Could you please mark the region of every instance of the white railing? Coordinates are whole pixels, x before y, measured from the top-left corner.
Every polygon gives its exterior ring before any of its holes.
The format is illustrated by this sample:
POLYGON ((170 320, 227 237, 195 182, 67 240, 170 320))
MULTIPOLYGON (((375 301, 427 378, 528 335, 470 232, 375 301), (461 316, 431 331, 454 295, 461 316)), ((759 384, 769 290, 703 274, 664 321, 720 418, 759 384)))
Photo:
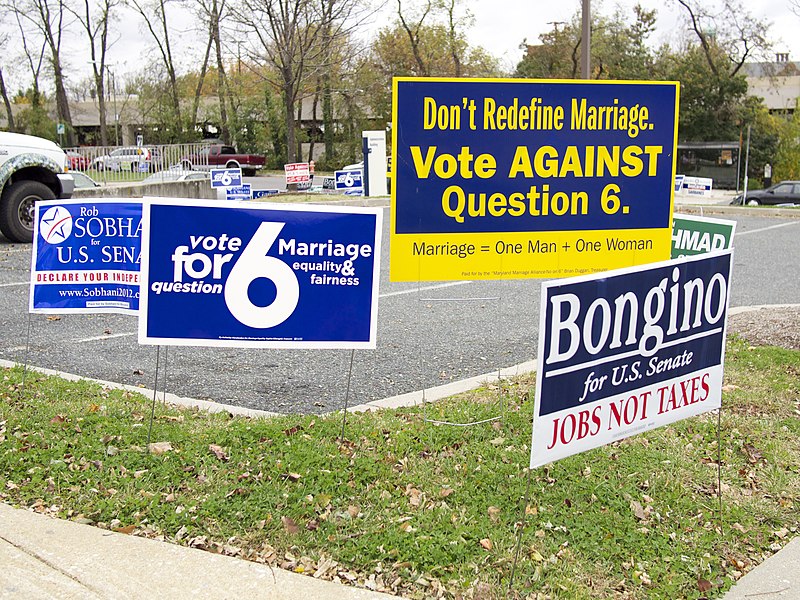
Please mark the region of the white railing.
POLYGON ((210 145, 205 143, 190 143, 184 144, 129 146, 90 146, 66 148, 68 163, 70 170, 83 172, 99 184, 142 181, 152 173, 169 169, 182 169, 189 165, 196 170, 207 166, 207 152, 202 152, 210 145))

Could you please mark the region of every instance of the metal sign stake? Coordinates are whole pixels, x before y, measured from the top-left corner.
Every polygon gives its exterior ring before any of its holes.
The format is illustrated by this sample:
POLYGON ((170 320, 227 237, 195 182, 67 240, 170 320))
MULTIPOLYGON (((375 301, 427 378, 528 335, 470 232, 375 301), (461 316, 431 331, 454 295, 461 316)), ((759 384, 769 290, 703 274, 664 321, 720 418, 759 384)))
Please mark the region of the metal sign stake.
POLYGON ((342 443, 344 440, 347 415, 351 386, 355 349, 352 349, 350 355, 350 361, 347 379, 345 401, 343 411, 342 428, 340 438, 342 443))

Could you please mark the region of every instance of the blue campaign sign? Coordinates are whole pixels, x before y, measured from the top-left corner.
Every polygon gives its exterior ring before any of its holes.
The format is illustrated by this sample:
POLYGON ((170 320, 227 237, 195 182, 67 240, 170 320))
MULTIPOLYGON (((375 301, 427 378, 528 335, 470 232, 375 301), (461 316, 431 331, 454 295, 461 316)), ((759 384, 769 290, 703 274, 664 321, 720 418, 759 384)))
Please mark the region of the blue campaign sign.
POLYGON ((359 191, 363 191, 363 172, 360 170, 345 170, 341 171, 335 171, 334 176, 334 186, 337 191, 354 192, 359 191))
POLYGON ((74 199, 36 202, 35 212, 29 305, 30 313, 96 313, 111 312, 137 315, 139 302, 142 218, 142 201, 125 201, 106 199, 74 199))
POLYGON ((733 250, 719 252, 594 275, 545 283, 542 289, 539 353, 531 468, 656 427, 718 408, 721 402, 722 370, 733 250))
POLYGON ((221 206, 213 201, 149 198, 144 211, 142 307, 139 328, 139 343, 152 344, 281 348, 375 348, 382 212, 379 208, 317 207, 283 204, 232 203, 221 206))
POLYGON ((253 189, 252 192, 252 198, 254 200, 279 194, 279 189, 253 189))
POLYGON ((211 169, 210 174, 212 188, 238 187, 242 185, 242 173, 241 169, 211 169))
POLYGON ((226 188, 225 191, 227 200, 250 200, 252 197, 251 184, 246 183, 239 186, 226 188))

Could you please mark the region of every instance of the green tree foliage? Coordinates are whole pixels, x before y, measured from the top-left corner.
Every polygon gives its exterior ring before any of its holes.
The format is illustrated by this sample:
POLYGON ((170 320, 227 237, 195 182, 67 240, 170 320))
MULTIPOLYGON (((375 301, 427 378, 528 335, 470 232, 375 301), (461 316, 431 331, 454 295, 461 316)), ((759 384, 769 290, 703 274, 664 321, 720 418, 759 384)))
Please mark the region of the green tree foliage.
POLYGON ((774 155, 771 160, 767 156, 767 161, 773 166, 773 181, 778 181, 790 179, 795 180, 800 179, 800 105, 796 104, 793 115, 772 117, 775 127, 778 132, 774 155))
MULTIPOLYGON (((195 128, 194 124, 187 123, 184 116, 176 118, 174 100, 176 94, 180 97, 191 98, 191 95, 184 96, 178 91, 182 86, 174 86, 169 78, 156 64, 130 80, 127 85, 127 92, 138 98, 136 105, 141 115, 142 122, 149 124, 145 137, 147 143, 156 144, 179 143, 199 140, 199 133, 195 128)), ((118 99, 121 113, 124 99, 118 99)))
POLYGON ((728 140, 738 139, 745 112, 744 102, 747 95, 747 83, 744 76, 739 74, 731 75, 728 70, 729 60, 717 47, 712 53, 712 59, 717 66, 716 73, 709 68, 706 54, 700 46, 692 46, 682 53, 663 57, 660 67, 665 79, 679 81, 681 85, 679 126, 679 139, 697 141, 728 140))
POLYGON ((24 91, 19 91, 13 100, 14 104, 25 105, 25 108, 19 111, 16 118, 16 127, 17 131, 55 141, 57 140, 56 123, 49 115, 45 106, 47 99, 37 88, 30 88, 24 91))
MULTIPOLYGON (((619 8, 611 18, 593 13, 591 46, 592 62, 592 79, 644 80, 653 78, 654 55, 646 43, 654 30, 656 15, 656 10, 647 10, 636 4, 633 11, 632 20, 619 8)), ((541 35, 539 45, 523 45, 525 55, 517 66, 515 77, 574 79, 580 77, 581 35, 581 16, 578 12, 569 23, 555 23, 552 30, 541 35)))

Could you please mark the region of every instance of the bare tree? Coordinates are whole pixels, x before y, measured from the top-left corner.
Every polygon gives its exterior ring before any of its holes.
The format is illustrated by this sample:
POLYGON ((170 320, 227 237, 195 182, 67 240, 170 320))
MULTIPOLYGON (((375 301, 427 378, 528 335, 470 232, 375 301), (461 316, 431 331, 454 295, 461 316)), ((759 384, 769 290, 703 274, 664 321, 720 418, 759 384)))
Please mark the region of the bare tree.
POLYGON ((7 126, 10 131, 15 131, 15 126, 10 100, 8 96, 3 74, 1 67, 0 69, 0 94, 3 100, 5 109, 6 110, 7 126))
POLYGON ((43 111, 42 96, 40 89, 40 80, 46 48, 46 43, 40 38, 36 40, 36 32, 32 32, 26 29, 23 23, 23 17, 15 9, 14 14, 20 34, 21 41, 24 58, 31 72, 32 82, 30 93, 31 110, 28 116, 28 125, 29 133, 36 135, 44 135, 43 124, 39 123, 43 111))
POLYGON ((445 14, 447 22, 448 40, 449 50, 453 61, 455 77, 461 77, 463 73, 463 58, 467 45, 463 37, 458 32, 470 26, 472 22, 472 15, 468 9, 463 18, 459 18, 456 14, 456 9, 458 0, 441 0, 441 9, 445 14))
MULTIPOLYGON (((7 126, 10 131, 14 131, 15 127, 11 104, 6 87, 2 68, 0 68, 0 94, 2 97, 6 113, 7 126)), ((8 56, 8 51, 7 47, 8 41, 8 34, 4 34, 0 35, 0 52, 2 52, 4 56, 8 56)))
POLYGON ((110 46, 109 39, 109 26, 115 9, 121 0, 97 0, 93 6, 89 0, 83 0, 82 6, 78 9, 68 8, 75 16, 86 34, 89 44, 91 63, 93 70, 93 79, 97 95, 100 129, 101 145, 105 146, 109 144, 107 121, 106 90, 107 54, 110 46))
MULTIPOLYGON (((228 121, 228 106, 233 112, 233 102, 224 63, 222 37, 222 24, 228 13, 225 0, 195 0, 195 7, 199 17, 207 23, 208 38, 206 52, 201 75, 201 83, 204 78, 211 49, 214 49, 217 74, 217 92, 220 114, 221 137, 225 143, 235 143, 231 135, 231 131, 228 121)), ((194 111, 196 120, 197 104, 199 97, 199 92, 195 97, 195 106, 194 111)))
POLYGON ((305 89, 315 81, 320 70, 329 68, 329 45, 349 35, 350 22, 360 10, 355 0, 244 0, 235 13, 236 18, 258 43, 258 51, 265 63, 264 77, 280 91, 287 134, 287 161, 294 162, 297 156, 297 128, 295 108, 301 100, 305 89), (273 78, 269 75, 271 70, 278 75, 273 78))
POLYGON ((420 34, 423 29, 425 19, 429 16, 433 8, 431 0, 427 0, 423 7, 416 15, 407 17, 403 12, 402 0, 397 0, 397 13, 399 21, 403 29, 407 34, 414 58, 416 62, 419 76, 429 76, 429 69, 422 55, 421 48, 420 34), (408 23, 413 18, 414 22, 408 23))
MULTIPOLYGON (((62 41, 68 25, 65 21, 67 10, 65 0, 11 0, 11 8, 19 20, 24 20, 28 23, 41 35, 44 42, 44 47, 49 50, 49 62, 53 72, 57 115, 58 121, 66 125, 66 145, 73 145, 75 141, 74 133, 66 89, 61 54, 62 41)), ((20 24, 21 32, 24 28, 20 24)), ((38 89, 38 80, 35 85, 38 89)))
POLYGON ((183 131, 183 122, 181 116, 180 98, 175 65, 170 37, 170 30, 168 25, 167 6, 170 0, 126 0, 128 4, 138 12, 144 20, 147 29, 155 42, 169 81, 169 93, 171 116, 171 121, 179 136, 183 131))
POLYGON ((689 26, 698 39, 711 72, 716 76, 726 75, 730 77, 737 75, 746 61, 765 57, 771 47, 768 35, 769 23, 755 18, 746 10, 739 0, 723 0, 719 6, 696 0, 676 0, 678 4, 684 8, 689 26), (716 58, 719 52, 723 53, 729 61, 730 66, 726 73, 720 73, 720 65, 716 58))

